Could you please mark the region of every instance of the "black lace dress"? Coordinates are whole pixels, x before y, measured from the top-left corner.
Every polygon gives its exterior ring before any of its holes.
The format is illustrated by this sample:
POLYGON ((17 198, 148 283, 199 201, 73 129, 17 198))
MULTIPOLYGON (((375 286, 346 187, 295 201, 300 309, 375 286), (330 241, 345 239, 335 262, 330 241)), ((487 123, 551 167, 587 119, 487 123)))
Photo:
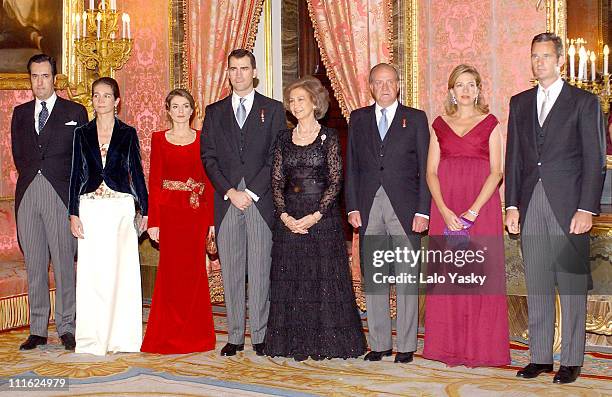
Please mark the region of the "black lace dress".
POLYGON ((357 357, 365 353, 366 343, 353 292, 344 235, 337 203, 342 181, 342 162, 337 131, 323 127, 311 145, 299 146, 293 143, 291 130, 281 131, 275 147, 272 170, 272 188, 277 220, 273 236, 270 295, 270 309, 265 342, 265 353, 270 356, 281 356, 305 359, 308 355, 315 359, 357 357), (318 211, 324 216, 304 234, 294 234, 280 220, 280 214, 285 212, 297 219, 318 211))

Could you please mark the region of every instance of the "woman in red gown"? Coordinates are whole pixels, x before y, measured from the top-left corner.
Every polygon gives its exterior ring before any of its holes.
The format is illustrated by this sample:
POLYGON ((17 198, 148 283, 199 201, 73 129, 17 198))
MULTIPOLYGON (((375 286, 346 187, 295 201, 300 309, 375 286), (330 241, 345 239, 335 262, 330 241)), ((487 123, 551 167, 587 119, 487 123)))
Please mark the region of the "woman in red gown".
POLYGON ((457 289, 453 286, 437 285, 428 290, 425 309, 425 336, 424 357, 452 365, 479 366, 502 366, 510 363, 508 318, 505 288, 505 271, 501 201, 498 189, 502 178, 502 139, 498 119, 489 113, 481 94, 481 79, 477 70, 471 66, 459 65, 450 75, 448 84, 449 96, 445 115, 434 119, 428 158, 427 179, 433 198, 430 222, 430 247, 445 240, 444 235, 459 233, 469 234, 469 243, 486 247, 485 260, 481 266, 470 265, 459 269, 457 261, 445 267, 457 271, 487 274, 486 284, 481 285, 475 284, 463 289, 457 289), (467 230, 463 224, 474 224, 467 230))
POLYGON ((170 92, 166 99, 166 109, 172 121, 172 129, 165 131, 154 132, 152 136, 149 180, 150 202, 148 233, 152 240, 159 242, 160 256, 150 314, 141 352, 172 354, 207 351, 214 349, 216 344, 205 258, 205 246, 209 225, 213 225, 213 189, 204 171, 200 156, 200 132, 189 128, 194 109, 194 100, 187 90, 177 89, 170 92))

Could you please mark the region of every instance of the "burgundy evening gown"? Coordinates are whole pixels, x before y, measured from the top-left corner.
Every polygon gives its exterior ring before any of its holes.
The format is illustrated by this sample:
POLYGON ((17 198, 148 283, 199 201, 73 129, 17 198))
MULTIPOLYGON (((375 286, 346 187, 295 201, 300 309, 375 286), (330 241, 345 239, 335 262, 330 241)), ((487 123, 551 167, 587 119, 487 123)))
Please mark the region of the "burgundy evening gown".
MULTIPOLYGON (((485 291, 478 286, 473 286, 464 294, 442 294, 428 291, 425 308, 425 342, 423 356, 429 359, 441 361, 449 365, 482 366, 502 366, 510 363, 508 317, 505 287, 505 267, 503 245, 503 231, 500 195, 497 190, 481 209, 474 225, 468 230, 471 240, 484 241, 496 249, 490 249, 485 264, 489 277, 498 283, 494 289, 489 288, 485 291)), ((489 150, 489 137, 499 122, 495 116, 489 114, 462 137, 458 136, 440 116, 435 119, 432 126, 436 134, 440 147, 440 159, 438 173, 442 195, 447 206, 458 216, 469 209, 490 173, 489 150)), ((430 240, 442 235, 446 225, 436 205, 432 202, 430 225, 430 240)))

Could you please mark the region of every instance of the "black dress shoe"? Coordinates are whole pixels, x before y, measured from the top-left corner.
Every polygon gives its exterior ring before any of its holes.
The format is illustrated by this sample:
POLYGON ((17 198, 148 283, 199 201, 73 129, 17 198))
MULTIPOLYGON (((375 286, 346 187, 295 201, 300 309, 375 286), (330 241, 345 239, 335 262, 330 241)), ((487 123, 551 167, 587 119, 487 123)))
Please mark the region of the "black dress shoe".
POLYGON ((237 344, 227 343, 222 349, 220 355, 223 356, 235 356, 237 351, 243 351, 244 349, 244 344, 237 344))
POLYGON ((397 352, 394 361, 396 363, 409 363, 413 361, 413 352, 397 352))
POLYGON ((76 346, 76 343, 74 335, 72 333, 68 332, 60 336, 61 342, 64 346, 66 350, 74 351, 76 346))
POLYGON ((364 360, 367 361, 379 361, 381 360, 383 356, 390 356, 392 355, 392 351, 390 348, 389 350, 381 351, 371 351, 365 355, 364 360))
POLYGON ((299 362, 304 361, 308 359, 308 356, 304 354, 294 354, 293 357, 295 361, 299 362))
POLYGON ((256 353, 256 355, 261 356, 265 355, 264 354, 265 347, 265 343, 260 343, 256 344, 253 344, 253 348, 256 353))
POLYGON ((19 349, 22 350, 30 350, 34 349, 38 346, 41 345, 45 345, 47 342, 47 337, 43 337, 35 335, 29 335, 28 339, 23 343, 21 344, 19 349))
POLYGON ((522 369, 517 372, 516 376, 522 378, 529 379, 534 378, 538 376, 542 373, 549 373, 553 372, 553 364, 540 364, 530 363, 522 369))
POLYGON ((565 384, 574 382, 580 374, 581 368, 580 366, 565 366, 561 365, 553 380, 553 383, 561 384, 565 384))

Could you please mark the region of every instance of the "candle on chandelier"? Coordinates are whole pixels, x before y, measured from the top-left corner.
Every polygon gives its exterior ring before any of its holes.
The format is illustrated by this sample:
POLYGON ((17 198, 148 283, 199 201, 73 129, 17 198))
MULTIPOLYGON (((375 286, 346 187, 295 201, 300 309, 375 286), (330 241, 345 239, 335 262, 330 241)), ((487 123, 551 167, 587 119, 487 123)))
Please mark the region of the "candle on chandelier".
POLYGON ((128 40, 131 39, 130 23, 130 19, 129 14, 126 13, 125 16, 126 14, 127 31, 127 38, 128 40))
POLYGON ((100 13, 98 11, 96 19, 97 23, 97 37, 98 41, 100 39, 101 27, 101 21, 102 17, 100 13))
POLYGON ((578 80, 584 80, 584 75, 585 77, 584 70, 586 62, 586 50, 581 46, 578 53, 579 57, 578 80))
POLYGON ((80 25, 81 17, 79 13, 76 13, 75 17, 76 27, 76 38, 77 40, 80 39, 80 34, 81 30, 80 29, 80 25))
POLYGON ((604 57, 603 68, 603 72, 604 76, 607 75, 608 75, 608 65, 609 49, 608 45, 605 45, 603 51, 604 57))
POLYGON ((90 0, 89 3, 89 9, 93 10, 95 8, 94 4, 94 0, 90 0))
POLYGON ((106 9, 106 2, 105 0, 101 0, 100 5, 101 3, 101 9, 104 10, 106 9))
POLYGON ((575 79, 575 58, 576 52, 575 45, 571 44, 568 51, 569 59, 569 61, 570 79, 573 80, 575 79))
POLYGON ((595 65, 596 57, 594 52, 591 52, 590 56, 591 66, 591 81, 594 82, 595 82, 596 78, 596 67, 595 65))
POLYGON ((122 38, 124 39, 126 38, 127 24, 127 20, 126 18, 127 14, 123 13, 122 16, 122 38))
POLYGON ((87 35, 87 23, 86 25, 87 17, 87 13, 84 11, 82 15, 83 31, 82 35, 84 39, 87 35))

